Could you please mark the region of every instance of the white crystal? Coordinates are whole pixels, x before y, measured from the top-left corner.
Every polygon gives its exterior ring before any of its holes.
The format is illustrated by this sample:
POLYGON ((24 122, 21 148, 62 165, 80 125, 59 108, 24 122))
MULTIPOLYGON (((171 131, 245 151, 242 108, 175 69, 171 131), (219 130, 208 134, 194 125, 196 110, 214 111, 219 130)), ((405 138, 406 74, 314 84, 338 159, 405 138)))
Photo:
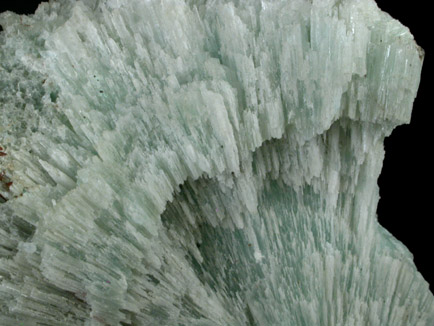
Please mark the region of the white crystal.
POLYGON ((0 205, 0 325, 113 325, 242 326, 314 325, 431 326, 434 322, 434 299, 406 248, 377 223, 378 179, 384 154, 383 141, 397 125, 409 122, 419 82, 423 53, 406 27, 379 10, 373 0, 200 1, 168 0, 134 0, 80 1, 64 0, 41 4, 34 16, 21 16, 8 12, 0 15, 4 31, 0 35, 0 133, 2 185, 1 194, 6 202, 0 205))

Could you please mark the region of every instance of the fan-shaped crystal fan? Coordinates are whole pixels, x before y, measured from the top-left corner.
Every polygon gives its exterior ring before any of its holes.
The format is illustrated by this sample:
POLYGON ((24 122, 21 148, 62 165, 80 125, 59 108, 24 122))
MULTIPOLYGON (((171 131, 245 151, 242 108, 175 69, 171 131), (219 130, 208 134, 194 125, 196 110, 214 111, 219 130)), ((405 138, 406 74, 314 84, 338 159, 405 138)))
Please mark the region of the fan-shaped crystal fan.
POLYGON ((8 12, 1 14, 0 55, 0 187, 0 325, 271 326, 432 326, 434 322, 434 299, 407 249, 377 223, 376 208, 379 197, 377 183, 384 155, 383 141, 397 125, 409 122, 419 82, 423 53, 406 27, 379 10, 373 0, 196 1, 180 0, 60 0, 42 4, 34 16, 21 16, 8 12))

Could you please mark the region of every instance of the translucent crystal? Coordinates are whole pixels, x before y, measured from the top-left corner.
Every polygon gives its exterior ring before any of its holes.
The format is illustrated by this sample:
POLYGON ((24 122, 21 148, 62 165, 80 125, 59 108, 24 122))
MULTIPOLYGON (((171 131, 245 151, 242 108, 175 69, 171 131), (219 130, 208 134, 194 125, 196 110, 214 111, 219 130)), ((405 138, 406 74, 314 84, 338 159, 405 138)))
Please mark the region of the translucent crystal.
POLYGON ((419 83, 423 54, 406 27, 379 10, 373 0, 196 1, 180 0, 64 0, 41 4, 34 16, 19 16, 8 11, 0 15, 4 31, 0 33, 0 173, 0 325, 286 326, 290 325, 431 326, 434 322, 434 298, 415 266, 408 250, 376 222, 376 207, 379 199, 377 182, 384 154, 383 141, 397 125, 408 123, 419 83))

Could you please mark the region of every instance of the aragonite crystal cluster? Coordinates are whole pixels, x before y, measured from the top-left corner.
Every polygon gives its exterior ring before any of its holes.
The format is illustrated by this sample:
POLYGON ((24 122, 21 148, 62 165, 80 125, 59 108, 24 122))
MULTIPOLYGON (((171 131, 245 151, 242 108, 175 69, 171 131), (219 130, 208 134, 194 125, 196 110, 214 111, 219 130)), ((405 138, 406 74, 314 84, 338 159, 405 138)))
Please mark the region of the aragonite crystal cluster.
POLYGON ((190 0, 60 0, 42 4, 33 16, 20 16, 10 12, 1 14, 0 55, 0 173, 0 325, 100 326, 104 325, 205 326, 433 326, 434 322, 434 299, 421 275, 417 271, 408 250, 377 223, 376 210, 379 194, 377 183, 384 155, 383 141, 397 125, 409 122, 419 82, 423 53, 406 27, 379 10, 373 0, 194 1, 190 0))

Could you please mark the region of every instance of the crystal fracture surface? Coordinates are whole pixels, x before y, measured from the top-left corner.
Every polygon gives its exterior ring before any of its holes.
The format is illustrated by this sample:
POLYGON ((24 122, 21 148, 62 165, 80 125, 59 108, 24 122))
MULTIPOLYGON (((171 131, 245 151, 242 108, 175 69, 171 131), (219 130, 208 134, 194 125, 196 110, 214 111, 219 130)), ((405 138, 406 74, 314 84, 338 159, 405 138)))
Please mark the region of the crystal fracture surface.
POLYGON ((409 122, 418 85, 423 55, 407 28, 378 9, 373 0, 195 1, 167 0, 132 0, 74 1, 66 0, 42 4, 33 17, 21 16, 8 12, 0 15, 4 31, 0 35, 0 182, 0 325, 303 326, 325 325, 334 326, 432 326, 434 322, 434 299, 407 249, 377 223, 376 208, 379 197, 377 183, 384 155, 383 141, 397 125, 409 122))

